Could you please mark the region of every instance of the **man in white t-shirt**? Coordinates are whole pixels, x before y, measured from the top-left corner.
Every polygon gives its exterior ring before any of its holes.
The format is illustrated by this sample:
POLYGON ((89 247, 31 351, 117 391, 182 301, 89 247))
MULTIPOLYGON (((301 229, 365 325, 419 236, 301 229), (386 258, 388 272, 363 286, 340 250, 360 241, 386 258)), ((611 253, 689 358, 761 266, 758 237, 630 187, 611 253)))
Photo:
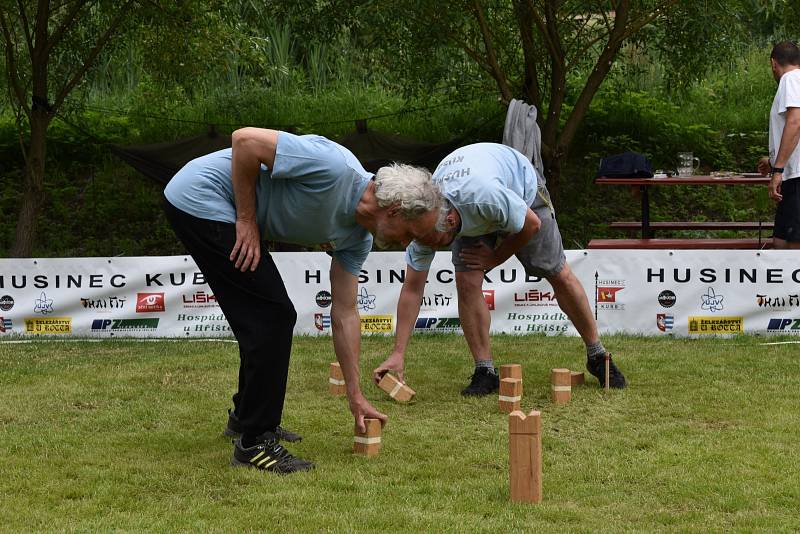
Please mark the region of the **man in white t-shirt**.
POLYGON ((400 165, 382 167, 375 176, 367 172, 349 150, 323 137, 247 127, 233 132, 232 147, 192 160, 175 175, 165 189, 165 212, 170 223, 205 277, 239 344, 240 362, 237 393, 233 397, 234 410, 229 414, 225 435, 236 436, 231 464, 286 474, 311 469, 314 464, 292 456, 278 441, 298 441, 299 436, 280 427, 296 313, 274 261, 263 243, 265 239, 322 247, 331 257, 330 277, 332 298, 331 317, 334 349, 345 379, 350 408, 358 428, 365 430, 364 418, 388 419, 368 402, 359 388, 360 321, 356 307, 358 275, 374 241, 407 245, 411 240, 423 238, 434 229, 443 201, 426 170, 400 165))
POLYGON ((759 160, 758 169, 762 174, 771 176, 769 187, 769 195, 777 204, 773 237, 775 248, 786 249, 800 249, 800 49, 796 43, 785 41, 774 45, 771 55, 771 68, 778 87, 770 113, 769 136, 769 157, 759 160))

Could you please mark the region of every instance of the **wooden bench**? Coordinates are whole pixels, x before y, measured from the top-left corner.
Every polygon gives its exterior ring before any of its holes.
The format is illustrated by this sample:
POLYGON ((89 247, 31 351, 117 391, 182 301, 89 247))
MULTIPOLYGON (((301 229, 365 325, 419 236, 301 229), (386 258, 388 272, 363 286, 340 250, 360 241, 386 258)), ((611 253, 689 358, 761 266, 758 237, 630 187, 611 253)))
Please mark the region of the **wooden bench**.
POLYGON ((772 248, 772 239, 722 239, 710 238, 712 239, 592 239, 588 245, 588 249, 747 249, 758 250, 764 248, 772 248))

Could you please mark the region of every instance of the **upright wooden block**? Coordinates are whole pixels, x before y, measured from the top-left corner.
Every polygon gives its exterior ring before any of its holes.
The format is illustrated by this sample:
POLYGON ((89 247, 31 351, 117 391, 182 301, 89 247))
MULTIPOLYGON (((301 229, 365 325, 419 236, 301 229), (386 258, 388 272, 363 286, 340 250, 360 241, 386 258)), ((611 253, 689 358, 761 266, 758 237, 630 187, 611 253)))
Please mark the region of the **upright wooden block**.
POLYGON ((383 376, 378 385, 378 387, 388 394, 395 400, 399 402, 407 402, 411 400, 415 394, 415 391, 400 381, 394 376, 387 372, 383 376))
POLYGON ((571 381, 571 386, 573 387, 577 386, 581 386, 585 384, 585 377, 584 372, 576 371, 571 371, 570 375, 571 381))
POLYGON ((507 364, 500 366, 500 379, 509 378, 513 378, 522 379, 522 366, 519 364, 507 364))
POLYGON ((551 369, 551 401, 557 404, 565 404, 571 400, 571 372, 567 369, 551 369))
POLYGON ((542 499, 542 457, 541 434, 541 415, 539 411, 531 411, 527 416, 521 411, 514 411, 509 416, 509 463, 510 485, 510 497, 513 502, 522 502, 539 503, 542 499))
POLYGON ((513 378, 505 378, 500 380, 499 395, 499 408, 501 412, 508 413, 519 410, 523 392, 523 384, 521 379, 513 378))
POLYGON ((381 446, 381 423, 379 419, 373 419, 365 418, 366 433, 360 433, 357 427, 355 428, 354 445, 353 449, 355 454, 362 454, 368 456, 374 456, 379 453, 381 446))
POLYGON ((329 390, 330 394, 338 396, 346 395, 346 386, 342 371, 338 362, 334 362, 330 364, 329 390))

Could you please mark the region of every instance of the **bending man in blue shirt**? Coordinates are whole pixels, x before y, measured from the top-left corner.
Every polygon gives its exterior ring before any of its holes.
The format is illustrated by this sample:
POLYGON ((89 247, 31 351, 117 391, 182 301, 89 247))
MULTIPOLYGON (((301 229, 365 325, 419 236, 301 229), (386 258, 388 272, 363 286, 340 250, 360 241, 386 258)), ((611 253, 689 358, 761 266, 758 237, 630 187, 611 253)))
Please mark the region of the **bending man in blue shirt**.
POLYGON ((167 218, 204 275, 239 343, 240 363, 238 387, 225 435, 239 436, 234 445, 232 464, 285 473, 310 469, 314 465, 291 455, 278 441, 297 441, 301 437, 280 427, 296 313, 274 261, 262 243, 266 239, 320 247, 332 256, 330 274, 332 299, 331 320, 335 352, 345 378, 350 408, 357 426, 364 431, 364 418, 388 419, 367 401, 359 388, 360 319, 356 309, 357 277, 374 241, 408 245, 412 239, 421 239, 434 230, 442 200, 427 171, 407 166, 382 167, 373 178, 347 149, 325 138, 248 127, 233 132, 232 147, 192 160, 174 176, 165 190, 167 218))
MULTIPOLYGON (((486 395, 498 389, 499 381, 493 362, 489 339, 490 316, 482 291, 484 273, 516 255, 528 275, 546 278, 552 286, 560 307, 570 319, 587 347, 587 369, 604 384, 604 359, 606 351, 599 339, 597 327, 584 289, 567 264, 560 235, 548 194, 530 161, 511 147, 493 143, 478 143, 457 149, 443 160, 434 172, 432 180, 440 189, 450 207, 438 225, 440 232, 415 240, 406 249, 407 269, 397 308, 397 329, 393 353, 374 372, 373 379, 377 381, 390 369, 403 378, 404 354, 420 308, 428 272, 437 247, 450 245, 457 286, 459 316, 464 335, 475 362, 471 383, 462 391, 463 396, 486 395)), ((625 378, 612 361, 610 368, 610 387, 625 388, 625 378)))

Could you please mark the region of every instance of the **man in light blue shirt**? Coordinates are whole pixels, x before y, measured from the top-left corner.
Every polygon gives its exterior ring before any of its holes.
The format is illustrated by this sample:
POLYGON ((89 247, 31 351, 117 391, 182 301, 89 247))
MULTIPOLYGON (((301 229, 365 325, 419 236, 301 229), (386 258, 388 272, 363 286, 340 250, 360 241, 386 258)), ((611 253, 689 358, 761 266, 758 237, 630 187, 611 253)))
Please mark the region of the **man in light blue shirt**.
POLYGON ((426 170, 400 165, 381 168, 373 178, 346 148, 320 136, 299 136, 267 129, 246 128, 233 132, 231 149, 219 151, 191 161, 173 177, 165 190, 165 210, 170 223, 202 271, 238 341, 240 353, 239 381, 225 434, 237 437, 231 464, 285 473, 310 469, 313 465, 290 454, 278 441, 298 441, 299 436, 280 427, 296 313, 277 269, 262 240, 266 239, 320 247, 331 255, 331 320, 335 352, 345 379, 350 408, 358 428, 364 429, 364 418, 388 419, 365 399, 359 387, 360 320, 356 308, 357 276, 374 242, 409 244, 412 239, 421 239, 433 231, 443 201, 426 170))
MULTIPOLYGON (((513 148, 495 143, 479 143, 459 148, 444 159, 434 172, 432 180, 440 189, 450 207, 439 226, 440 232, 416 240, 407 247, 406 260, 408 267, 398 303, 396 339, 393 353, 373 372, 376 382, 388 371, 394 371, 402 380, 405 351, 419 311, 429 270, 437 246, 450 245, 456 275, 459 315, 463 332, 475 362, 471 383, 461 393, 466 396, 485 395, 498 390, 499 382, 493 362, 489 338, 490 316, 482 292, 484 273, 515 255, 529 275, 546 278, 553 287, 559 305, 573 323, 587 347, 587 369, 604 384, 604 362, 606 351, 599 339, 597 328, 584 289, 567 264, 559 231, 547 190, 528 159, 513 148)), ((625 387, 625 378, 616 366, 610 362, 610 387, 625 387)))

